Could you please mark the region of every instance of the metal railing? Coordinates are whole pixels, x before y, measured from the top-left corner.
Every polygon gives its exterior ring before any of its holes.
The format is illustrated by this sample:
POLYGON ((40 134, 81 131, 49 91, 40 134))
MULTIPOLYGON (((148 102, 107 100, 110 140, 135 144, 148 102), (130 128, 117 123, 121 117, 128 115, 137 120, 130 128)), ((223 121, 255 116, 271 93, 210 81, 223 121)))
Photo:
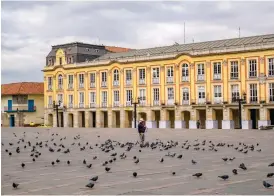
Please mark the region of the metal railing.
POLYGON ((95 88, 95 83, 93 82, 91 83, 90 84, 90 88, 95 88))
POLYGON ((173 77, 167 77, 167 83, 173 83, 174 81, 173 82, 173 77))
POLYGON ((79 88, 84 88, 84 83, 79 83, 79 88))
POLYGON ((4 112, 18 112, 16 111, 23 112, 35 112, 36 110, 36 106, 33 106, 31 107, 27 105, 19 105, 17 106, 11 106, 13 107, 5 106, 4 108, 4 112))
POLYGON ((189 76, 182 76, 182 82, 186 82, 189 81, 189 76))
POLYGON ((53 108, 53 104, 51 103, 52 104, 48 104, 48 108, 53 108))
POLYGON ((48 85, 48 90, 52 90, 52 85, 48 85))
POLYGON ((126 101, 126 106, 132 106, 132 105, 131 101, 126 101))
POLYGON ((172 100, 167 100, 167 105, 174 105, 175 102, 173 98, 172 100))
POLYGON ((107 87, 107 82, 106 81, 102 81, 101 83, 101 87, 107 87))
POLYGON ((143 85, 144 83, 145 85, 145 79, 139 79, 139 84, 143 85))
POLYGON ((126 85, 132 85, 132 80, 126 80, 126 85))
POLYGON ((107 102, 102 102, 101 105, 101 107, 107 107, 107 102))
POLYGON ((113 106, 115 107, 119 107, 120 106, 120 102, 118 101, 114 101, 113 106))
POLYGON ((214 80, 221 80, 221 74, 214 74, 213 77, 214 80))
POLYGON ((152 83, 155 84, 159 84, 160 82, 159 78, 152 78, 152 83))
POLYGON ((258 101, 258 97, 250 97, 249 101, 250 99, 250 103, 257 103, 258 101))
POLYGON ((216 104, 222 104, 223 98, 217 97, 219 98, 213 98, 213 103, 216 104))
POLYGON ((160 101, 158 100, 154 100, 153 103, 154 106, 159 106, 160 105, 160 101))
POLYGON ((68 108, 73 108, 73 103, 69 103, 68 106, 68 108))
POLYGON ((205 79, 205 75, 197 75, 197 81, 204 81, 205 79))
POLYGON ((189 100, 182 100, 182 105, 189 105, 189 100))
POLYGON ((79 108, 84 108, 84 103, 79 103, 79 108))
POLYGON ((63 86, 62 85, 58 85, 58 90, 63 90, 63 86))
POLYGON ((145 106, 146 105, 146 101, 144 100, 143 100, 139 102, 139 106, 145 106))
POLYGON ((117 80, 115 81, 113 81, 113 86, 119 86, 119 81, 117 80))
POLYGON ((70 84, 68 84, 68 89, 73 89, 73 84, 68 83, 70 84))
POLYGON ((96 107, 96 103, 90 103, 90 108, 95 108, 96 107))

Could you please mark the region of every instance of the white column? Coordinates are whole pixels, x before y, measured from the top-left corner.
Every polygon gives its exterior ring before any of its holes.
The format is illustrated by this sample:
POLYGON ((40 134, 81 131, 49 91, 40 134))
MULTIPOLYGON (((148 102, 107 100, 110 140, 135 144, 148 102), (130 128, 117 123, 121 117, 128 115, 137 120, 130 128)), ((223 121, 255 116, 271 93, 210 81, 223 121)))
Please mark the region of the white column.
POLYGON ((197 121, 195 120, 190 120, 189 123, 189 129, 197 129, 197 121))
POLYGON ((56 112, 54 112, 53 115, 53 127, 57 127, 57 119, 56 112))
POLYGON ((178 129, 186 128, 186 126, 185 121, 181 120, 175 120, 174 124, 175 122, 175 128, 178 129))
POLYGON ((266 126, 271 125, 271 121, 269 120, 258 120, 258 128, 261 126, 266 126))
POLYGON ((74 111, 73 120, 74 121, 73 124, 74 128, 78 128, 79 126, 79 121, 78 123, 79 119, 79 115, 77 110, 75 113, 74 111))
POLYGON ((170 128, 170 121, 168 120, 161 120, 159 123, 159 128, 170 128))
POLYGON ((218 121, 216 120, 206 120, 206 129, 218 129, 218 121))
POLYGON ((222 129, 234 129, 235 128, 234 121, 232 120, 222 120, 222 129))
POLYGON ((64 127, 68 127, 68 113, 67 112, 63 112, 64 123, 64 127))
POLYGON ((91 123, 90 120, 90 112, 89 111, 85 111, 85 126, 86 128, 91 127, 90 124, 91 123))
POLYGON ((157 128, 157 122, 155 121, 146 121, 146 124, 147 128, 157 128))
POLYGON ((252 129, 252 120, 242 120, 242 129, 252 129))

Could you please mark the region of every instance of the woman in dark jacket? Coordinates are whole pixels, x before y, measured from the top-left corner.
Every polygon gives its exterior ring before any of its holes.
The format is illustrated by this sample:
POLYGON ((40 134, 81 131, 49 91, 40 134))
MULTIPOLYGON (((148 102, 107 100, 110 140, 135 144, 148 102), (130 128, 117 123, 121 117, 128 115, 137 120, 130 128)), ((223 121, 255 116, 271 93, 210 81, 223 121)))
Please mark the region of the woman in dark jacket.
POLYGON ((143 145, 145 140, 145 132, 147 128, 146 129, 145 120, 144 122, 143 118, 141 118, 138 125, 138 130, 141 142, 141 145, 143 145))

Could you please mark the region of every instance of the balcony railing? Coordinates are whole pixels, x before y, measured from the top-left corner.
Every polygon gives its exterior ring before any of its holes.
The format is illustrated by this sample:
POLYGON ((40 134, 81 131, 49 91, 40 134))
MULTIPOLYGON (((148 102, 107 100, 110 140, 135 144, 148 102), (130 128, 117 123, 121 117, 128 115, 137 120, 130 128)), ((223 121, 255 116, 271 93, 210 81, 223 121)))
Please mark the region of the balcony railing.
POLYGON ((53 104, 51 103, 52 104, 48 104, 48 108, 53 108, 53 104))
POLYGON ((189 100, 182 100, 182 105, 189 105, 189 100))
POLYGON ((139 79, 139 84, 143 85, 144 83, 145 85, 145 79, 139 79))
POLYGON ((63 90, 63 86, 62 85, 58 85, 58 90, 63 90))
POLYGON ((103 108, 107 107, 107 102, 102 102, 101 105, 101 107, 105 107, 103 108))
POLYGON ((73 84, 68 84, 68 89, 73 89, 73 84))
POLYGON ((221 80, 221 74, 214 74, 213 77, 214 80, 221 80))
POLYGON ((48 85, 48 90, 52 90, 52 85, 48 85))
POLYGON ((257 103, 258 101, 258 97, 250 97, 250 103, 257 103))
POLYGON ((95 83, 90 83, 90 88, 95 88, 95 83))
POLYGON ((152 78, 152 83, 155 84, 159 84, 160 83, 159 78, 152 78))
POLYGON ((167 83, 173 83, 173 77, 167 77, 167 83))
POLYGON ((117 81, 113 81, 113 86, 119 86, 119 81, 115 80, 117 81))
POLYGON ((204 98, 199 98, 198 100, 198 104, 205 104, 206 103, 206 99, 204 98))
POLYGON ((95 108, 96 107, 96 103, 90 103, 90 108, 95 108))
POLYGON ((145 106, 146 105, 146 101, 144 100, 142 101, 140 101, 139 106, 145 106))
POLYGON ((217 97, 213 98, 213 103, 216 104, 222 104, 222 100, 224 100, 220 97, 217 97))
POLYGON ((205 79, 205 75, 198 75, 197 78, 198 81, 204 81, 205 79))
POLYGON ((84 88, 84 83, 79 83, 79 88, 84 88))
POLYGON ((68 108, 73 108, 73 103, 69 103, 68 106, 68 108))
POLYGON ((126 101, 126 106, 132 106, 132 105, 131 101, 126 101))
POLYGON ((79 103, 79 108, 84 108, 84 103, 79 103))
POLYGON ((154 100, 153 103, 154 106, 159 106, 160 105, 160 101, 158 100, 154 100))
POLYGON ((126 85, 132 85, 132 80, 126 80, 126 85))
POLYGON ((120 102, 118 101, 114 101, 113 106, 115 107, 119 107, 120 106, 120 102))
POLYGON ((31 107, 26 105, 27 106, 14 106, 10 107, 6 106, 4 108, 4 112, 18 112, 16 111, 21 112, 35 112, 36 110, 36 106, 31 107))
POLYGON ((170 99, 168 100, 167 101, 167 105, 174 105, 174 101, 175 103, 174 99, 170 99))
POLYGON ((101 87, 107 87, 107 82, 106 81, 102 81, 101 83, 101 87))
POLYGON ((186 82, 189 81, 189 76, 182 76, 182 82, 186 82))

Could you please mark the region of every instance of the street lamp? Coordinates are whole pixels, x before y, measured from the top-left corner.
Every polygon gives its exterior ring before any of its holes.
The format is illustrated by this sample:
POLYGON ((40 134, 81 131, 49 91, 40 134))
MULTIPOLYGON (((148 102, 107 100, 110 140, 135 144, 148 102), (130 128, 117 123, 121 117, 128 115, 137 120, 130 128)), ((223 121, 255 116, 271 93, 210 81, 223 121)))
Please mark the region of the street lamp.
POLYGON ((232 93, 232 101, 234 102, 238 102, 239 118, 239 129, 242 129, 242 119, 241 106, 246 100, 246 95, 245 91, 243 94, 243 98, 236 98, 237 94, 236 92, 234 93, 232 93))
POLYGON ((53 101, 53 107, 56 111, 57 121, 57 127, 59 127, 59 123, 58 112, 58 108, 61 104, 61 100, 59 100, 57 105, 56 103, 55 105, 55 101, 53 101))
POLYGON ((134 106, 134 128, 136 128, 136 124, 137 120, 136 121, 137 117, 137 107, 136 109, 138 103, 139 105, 140 102, 140 97, 138 97, 137 100, 137 102, 133 102, 132 98, 131 100, 131 104, 135 105, 134 106))

